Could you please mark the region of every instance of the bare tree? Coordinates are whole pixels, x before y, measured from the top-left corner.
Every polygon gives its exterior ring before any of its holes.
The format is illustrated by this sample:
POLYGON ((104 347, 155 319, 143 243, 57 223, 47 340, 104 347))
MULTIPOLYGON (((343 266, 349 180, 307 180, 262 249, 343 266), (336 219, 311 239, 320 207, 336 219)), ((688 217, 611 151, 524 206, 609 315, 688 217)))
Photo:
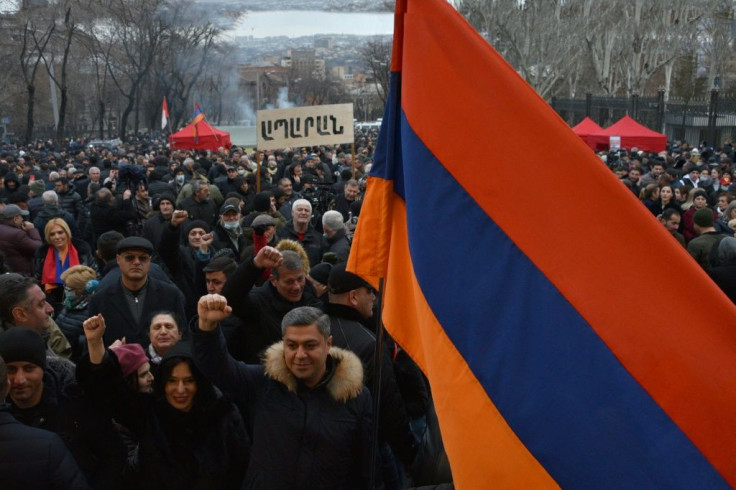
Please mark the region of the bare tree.
POLYGON ((26 87, 26 125, 24 137, 26 141, 30 142, 33 136, 34 122, 34 113, 36 86, 36 78, 38 69, 42 62, 45 50, 55 30, 56 25, 53 19, 49 22, 44 22, 42 16, 33 15, 38 13, 28 8, 19 14, 20 36, 21 43, 18 56, 20 71, 26 87))
POLYGON ((157 0, 114 0, 110 7, 110 21, 115 24, 111 27, 113 46, 110 56, 107 60, 107 69, 114 84, 126 102, 120 118, 119 137, 125 141, 129 117, 134 108, 138 94, 155 58, 167 27, 158 12, 161 3, 157 0))
MULTIPOLYGON (((60 99, 58 111, 58 118, 56 130, 56 139, 63 140, 68 99, 68 84, 67 69, 73 40, 76 33, 77 27, 72 15, 72 4, 61 4, 63 19, 56 30, 56 34, 53 39, 58 46, 52 44, 51 49, 45 50, 37 43, 36 48, 40 54, 44 62, 48 75, 60 92, 60 99), (54 67, 58 64, 60 73, 57 75, 54 67), (60 49, 60 55, 56 52, 60 49)), ((34 37, 34 42, 38 41, 34 37)))
POLYGON ((549 98, 561 83, 565 81, 581 53, 580 43, 572 42, 572 38, 575 34, 574 26, 576 21, 572 2, 561 0, 527 0, 523 2, 516 0, 462 0, 460 9, 486 38, 517 70, 525 79, 542 97, 549 98))
POLYGON ((384 106, 387 100, 390 82, 390 73, 392 49, 392 45, 391 41, 377 40, 371 40, 361 47, 359 51, 362 62, 367 65, 378 95, 381 100, 384 106))
POLYGON ((174 128, 184 119, 187 110, 191 107, 192 95, 210 60, 210 54, 215 42, 219 29, 208 22, 201 25, 195 25, 185 21, 180 25, 170 26, 162 42, 162 48, 159 55, 160 63, 156 64, 155 71, 159 84, 171 102, 171 119, 174 128))

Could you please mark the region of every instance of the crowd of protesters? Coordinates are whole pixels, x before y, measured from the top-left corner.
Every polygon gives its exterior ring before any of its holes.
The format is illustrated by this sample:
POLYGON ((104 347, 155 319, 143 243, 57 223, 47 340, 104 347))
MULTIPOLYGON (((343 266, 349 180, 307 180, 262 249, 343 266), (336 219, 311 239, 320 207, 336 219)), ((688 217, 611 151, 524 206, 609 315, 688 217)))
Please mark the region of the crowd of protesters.
MULTIPOLYGON (((345 268, 375 145, 375 134, 360 134, 354 156, 349 146, 302 148, 263 152, 236 147, 207 151, 170 151, 160 140, 142 139, 111 149, 71 141, 58 148, 52 142, 0 150, 0 389, 0 476, 6 488, 392 488, 452 482, 442 451, 427 382, 413 361, 389 338, 376 349, 375 320, 377 290, 345 268)), ((631 150, 600 153, 601 159, 642 202, 642 212, 650 212, 736 303, 736 184, 732 186, 734 150, 730 145, 717 149, 677 142, 660 154, 631 150)))
POLYGON ((736 185, 734 181, 734 148, 730 143, 715 149, 704 144, 693 147, 678 141, 671 145, 668 150, 657 154, 637 150, 614 152, 600 155, 602 159, 640 200, 645 207, 654 215, 731 300, 736 303, 736 204, 736 185))
POLYGON ((238 147, 206 151, 172 151, 156 139, 138 139, 117 148, 94 147, 74 140, 58 147, 51 142, 0 148, 0 399, 0 477, 3 488, 234 488, 394 488, 451 483, 425 378, 408 356, 387 335, 376 363, 376 292, 371 285, 345 269, 377 135, 364 133, 356 141, 354 156, 347 146, 286 149, 259 153, 238 147), (379 394, 374 414, 374 380, 380 376, 379 394))

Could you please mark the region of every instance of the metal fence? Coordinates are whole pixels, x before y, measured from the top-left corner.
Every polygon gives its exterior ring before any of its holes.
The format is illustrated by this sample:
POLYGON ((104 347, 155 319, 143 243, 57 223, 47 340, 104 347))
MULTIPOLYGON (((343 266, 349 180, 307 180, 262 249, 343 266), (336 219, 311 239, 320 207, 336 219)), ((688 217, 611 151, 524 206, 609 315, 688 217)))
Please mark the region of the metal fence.
POLYGON ((705 141, 708 145, 719 146, 736 141, 736 99, 721 97, 718 90, 712 90, 708 99, 686 101, 674 99, 665 102, 663 90, 653 97, 642 97, 635 95, 628 97, 609 97, 588 95, 583 99, 571 99, 553 98, 551 104, 554 110, 572 127, 588 116, 602 127, 607 127, 627 114, 648 128, 665 134, 670 141, 680 140, 695 144, 705 141))

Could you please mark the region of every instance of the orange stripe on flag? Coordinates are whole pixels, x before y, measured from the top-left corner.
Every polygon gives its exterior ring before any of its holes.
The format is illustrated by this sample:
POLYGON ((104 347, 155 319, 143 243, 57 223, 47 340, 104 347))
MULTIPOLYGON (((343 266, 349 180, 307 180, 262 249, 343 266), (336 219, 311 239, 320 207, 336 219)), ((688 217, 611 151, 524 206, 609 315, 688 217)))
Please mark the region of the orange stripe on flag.
POLYGON ((412 129, 468 193, 570 302, 633 376, 731 484, 736 484, 736 418, 732 415, 736 402, 736 390, 728 388, 736 378, 736 309, 689 256, 622 185, 618 191, 614 177, 581 140, 568 138, 571 130, 521 78, 476 33, 459 27, 460 22, 438 22, 428 2, 412 2, 406 15, 402 105, 412 129), (441 85, 426 82, 437 75, 435 66, 463 66, 463 71, 443 71, 441 85), (467 165, 468 155, 485 158, 489 175, 479 175, 479 166, 467 165), (519 200, 518 182, 532 185, 522 192, 524 205, 508 205, 519 200), (576 208, 575 215, 556 212, 557 203, 576 208), (510 161, 506 151, 519 151, 519 162, 510 161), (477 87, 482 87, 490 96, 479 99, 477 87), (529 213, 539 213, 531 226, 529 213), (612 294, 620 307, 612 309, 612 294), (563 153, 555 152, 563 144, 563 153))
POLYGON ((386 306, 383 316, 387 329, 395 339, 412 357, 431 380, 435 406, 441 426, 442 436, 452 468, 454 484, 461 489, 506 488, 558 488, 557 484, 513 432, 488 396, 442 328, 429 307, 411 268, 407 234, 406 211, 403 202, 398 198, 391 201, 393 209, 392 239, 385 292, 386 306), (406 304, 413 304, 415 308, 407 308, 406 304))

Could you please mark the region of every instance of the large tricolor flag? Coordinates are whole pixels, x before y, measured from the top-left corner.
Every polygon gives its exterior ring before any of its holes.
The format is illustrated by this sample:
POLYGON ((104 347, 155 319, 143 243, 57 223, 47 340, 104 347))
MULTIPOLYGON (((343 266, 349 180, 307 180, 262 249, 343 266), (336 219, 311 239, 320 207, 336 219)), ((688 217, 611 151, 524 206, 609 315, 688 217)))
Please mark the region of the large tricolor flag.
POLYGON ((430 382, 456 486, 461 489, 512 488, 723 488, 736 485, 736 308, 667 232, 537 94, 514 71, 445 0, 397 0, 390 94, 348 268, 367 277, 385 277, 385 327, 420 365, 430 382))
POLYGON ((162 113, 161 128, 162 130, 167 126, 169 118, 169 111, 166 98, 165 96, 163 99, 162 109, 162 113))
POLYGON ((199 140, 197 124, 205 119, 205 115, 198 104, 195 104, 195 108, 194 111, 192 125, 195 144, 199 142, 199 140))

